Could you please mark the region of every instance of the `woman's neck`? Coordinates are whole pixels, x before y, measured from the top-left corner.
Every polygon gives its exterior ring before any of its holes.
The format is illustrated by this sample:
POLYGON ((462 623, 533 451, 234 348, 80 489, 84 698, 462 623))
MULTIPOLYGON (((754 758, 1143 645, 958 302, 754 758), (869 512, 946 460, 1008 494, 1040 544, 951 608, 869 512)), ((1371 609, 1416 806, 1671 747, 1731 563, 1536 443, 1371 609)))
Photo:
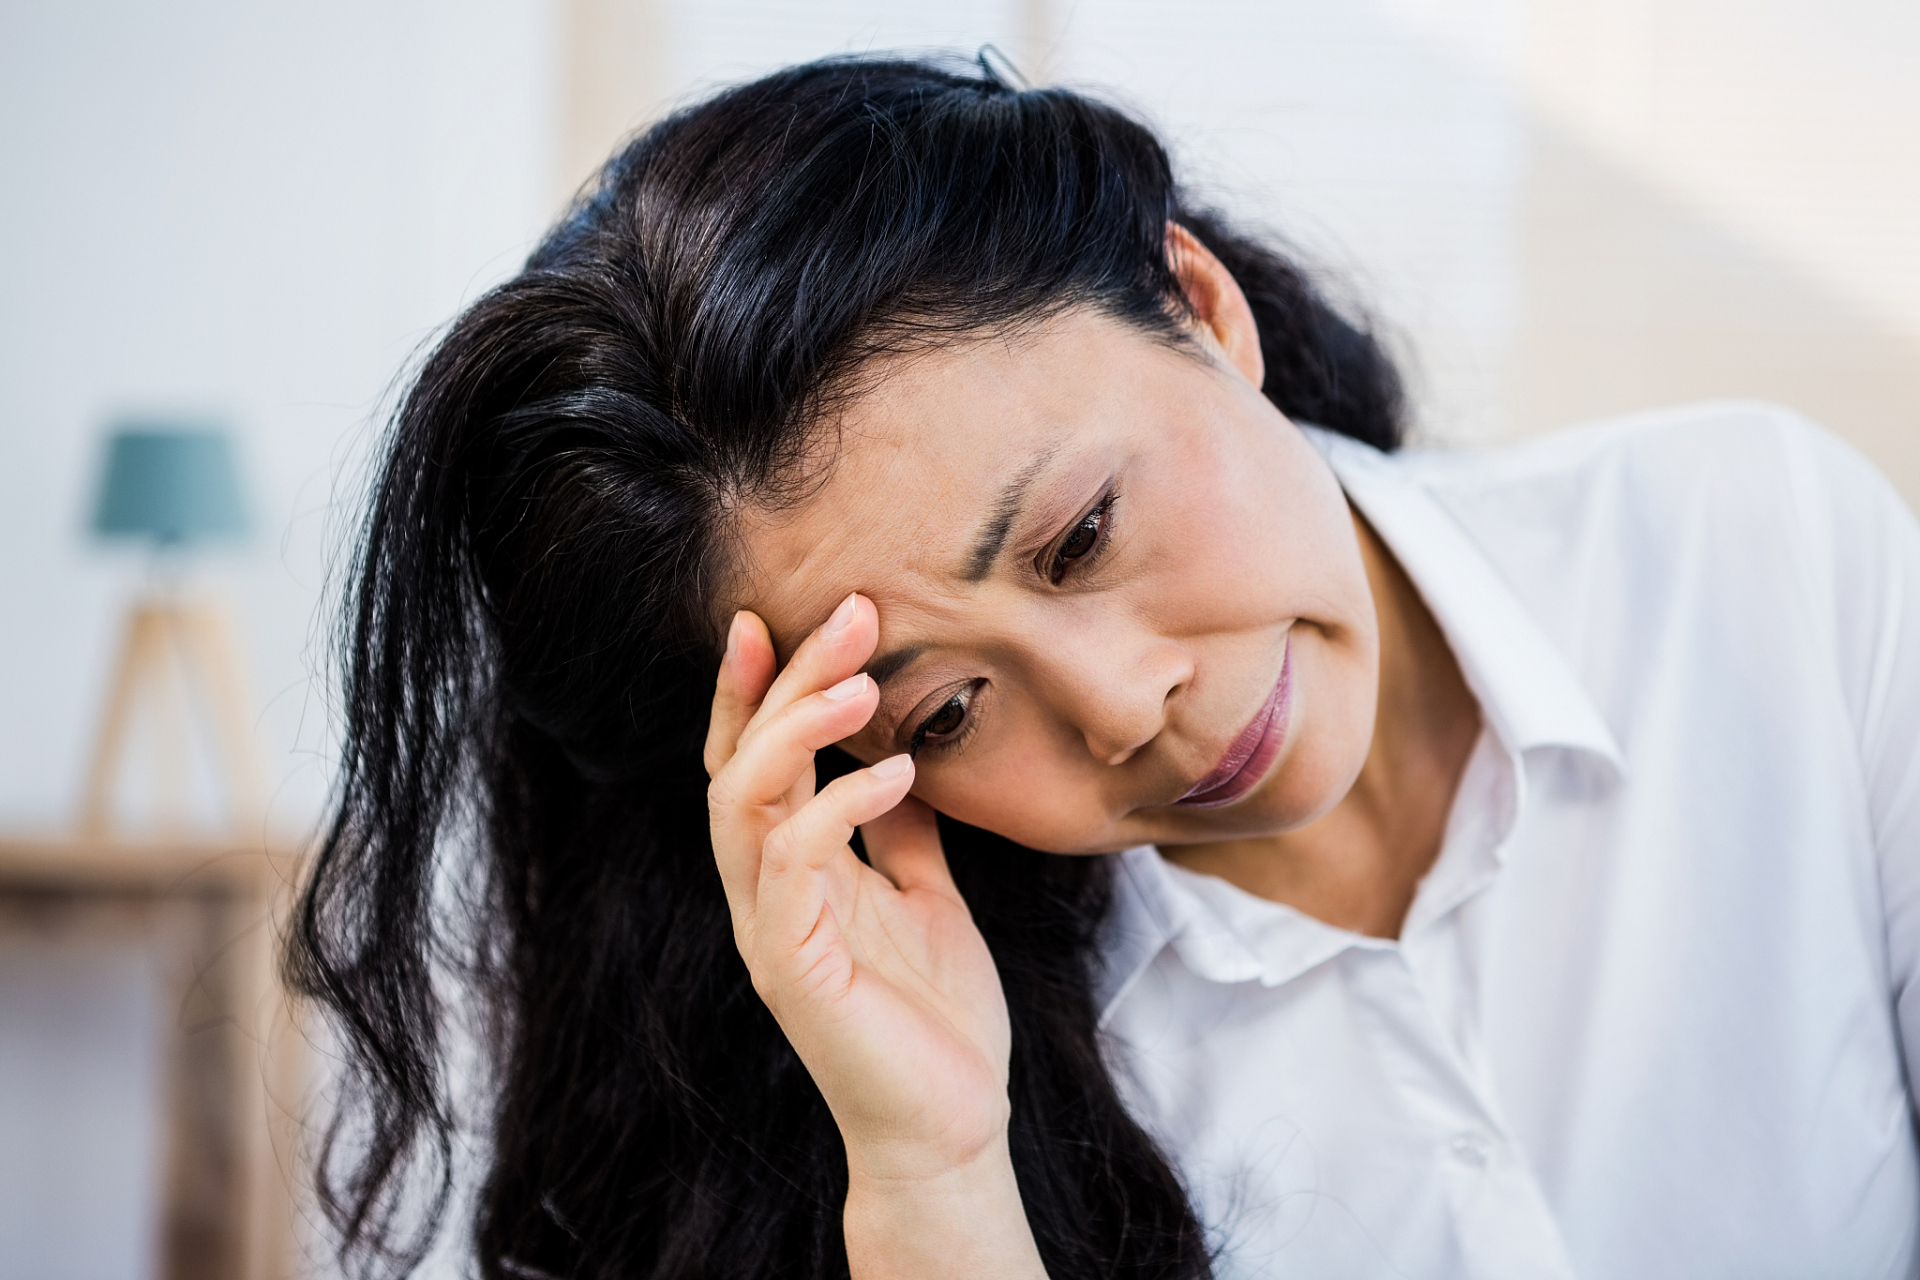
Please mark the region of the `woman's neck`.
POLYGON ((1374 601, 1379 629, 1378 703, 1369 753, 1354 784, 1336 807, 1306 826, 1274 836, 1169 849, 1166 856, 1185 867, 1220 877, 1249 892, 1291 906, 1335 926, 1378 937, 1397 937, 1419 882, 1438 856, 1452 800, 1481 726, 1479 708, 1435 619, 1390 551, 1356 511, 1354 522, 1374 601))

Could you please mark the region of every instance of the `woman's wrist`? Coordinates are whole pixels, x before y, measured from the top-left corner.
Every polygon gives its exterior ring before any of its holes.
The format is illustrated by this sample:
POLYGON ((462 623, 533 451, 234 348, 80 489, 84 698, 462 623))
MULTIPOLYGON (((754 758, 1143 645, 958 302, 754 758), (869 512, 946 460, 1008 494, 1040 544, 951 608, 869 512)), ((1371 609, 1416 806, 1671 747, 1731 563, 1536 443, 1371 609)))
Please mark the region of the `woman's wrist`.
POLYGON ((848 1256, 853 1280, 936 1280, 945 1276, 1001 1280, 1044 1280, 1045 1274, 1024 1210, 1004 1133, 962 1161, 906 1172, 893 1154, 849 1152, 849 1189, 844 1220, 848 1256))

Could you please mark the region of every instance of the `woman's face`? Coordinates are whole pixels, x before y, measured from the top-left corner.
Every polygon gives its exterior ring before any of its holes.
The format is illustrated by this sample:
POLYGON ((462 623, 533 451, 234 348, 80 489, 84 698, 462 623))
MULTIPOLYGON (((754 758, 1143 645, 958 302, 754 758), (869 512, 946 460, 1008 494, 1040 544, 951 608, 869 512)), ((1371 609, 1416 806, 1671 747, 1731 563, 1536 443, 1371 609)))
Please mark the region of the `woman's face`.
POLYGON ((1348 504, 1322 457, 1258 391, 1258 346, 1239 291, 1228 278, 1211 296, 1196 287, 1196 349, 1180 350, 1101 315, 1076 311, 1016 337, 984 339, 899 360, 844 412, 822 480, 797 506, 742 517, 744 564, 730 602, 765 619, 782 659, 853 590, 877 607, 880 640, 867 668, 882 690, 873 720, 841 746, 866 763, 906 749, 917 752, 916 794, 940 811, 1044 851, 1103 853, 1149 842, 1172 846, 1280 833, 1319 817, 1348 791, 1368 751, 1375 708, 1377 645, 1374 610, 1348 504))

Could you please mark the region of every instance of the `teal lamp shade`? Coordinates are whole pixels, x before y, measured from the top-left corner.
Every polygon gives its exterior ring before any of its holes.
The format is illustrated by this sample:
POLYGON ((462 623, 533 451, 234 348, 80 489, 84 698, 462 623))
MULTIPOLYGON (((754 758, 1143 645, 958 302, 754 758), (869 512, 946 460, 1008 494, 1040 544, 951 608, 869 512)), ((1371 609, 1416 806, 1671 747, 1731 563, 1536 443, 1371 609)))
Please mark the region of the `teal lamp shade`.
POLYGON ((232 447, 224 430, 178 424, 130 423, 115 431, 110 438, 105 474, 93 520, 93 530, 102 536, 146 539, 167 547, 244 535, 248 523, 232 447))

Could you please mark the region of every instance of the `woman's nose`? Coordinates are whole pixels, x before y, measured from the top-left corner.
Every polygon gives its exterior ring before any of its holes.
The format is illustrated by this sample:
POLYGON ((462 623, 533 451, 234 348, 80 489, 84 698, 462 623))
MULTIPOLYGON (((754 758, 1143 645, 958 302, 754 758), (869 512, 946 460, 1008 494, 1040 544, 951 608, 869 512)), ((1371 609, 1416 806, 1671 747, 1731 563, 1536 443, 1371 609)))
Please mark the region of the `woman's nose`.
POLYGON ((1092 757, 1108 765, 1123 765, 1162 731, 1171 699, 1192 677, 1191 660, 1182 647, 1160 641, 1145 647, 1129 661, 1096 664, 1080 672, 1072 712, 1092 757))

